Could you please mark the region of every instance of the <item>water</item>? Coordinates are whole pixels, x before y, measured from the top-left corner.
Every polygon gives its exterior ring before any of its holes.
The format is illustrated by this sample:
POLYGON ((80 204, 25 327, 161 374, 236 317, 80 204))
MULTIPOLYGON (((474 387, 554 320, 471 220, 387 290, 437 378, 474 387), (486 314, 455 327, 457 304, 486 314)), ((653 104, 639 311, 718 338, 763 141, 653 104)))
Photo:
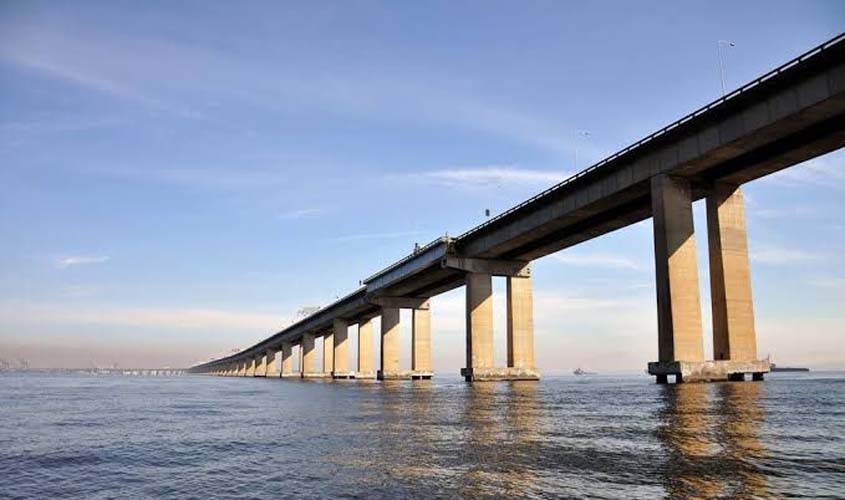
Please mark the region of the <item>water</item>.
POLYGON ((225 499, 230 498, 340 498, 392 499, 411 498, 601 498, 605 499, 706 498, 845 498, 845 375, 812 374, 774 374, 766 382, 656 386, 647 377, 549 377, 539 383, 501 383, 468 385, 454 378, 423 382, 376 383, 188 377, 148 377, 0 375, 0 498, 102 499, 127 498, 225 499))

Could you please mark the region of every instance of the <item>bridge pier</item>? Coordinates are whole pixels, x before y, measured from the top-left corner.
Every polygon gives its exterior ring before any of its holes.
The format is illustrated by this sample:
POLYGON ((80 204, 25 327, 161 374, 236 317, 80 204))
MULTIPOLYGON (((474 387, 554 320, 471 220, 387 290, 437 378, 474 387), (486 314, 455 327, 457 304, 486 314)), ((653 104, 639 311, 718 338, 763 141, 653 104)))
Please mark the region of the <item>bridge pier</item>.
POLYGON ((277 353, 276 349, 268 349, 266 352, 266 378, 280 378, 280 367, 277 361, 277 353))
POLYGON ((315 372, 315 361, 316 356, 315 345, 315 334, 310 332, 303 334, 301 344, 301 355, 300 372, 302 378, 321 378, 325 376, 322 372, 315 372))
POLYGON ((255 367, 253 375, 255 377, 266 377, 267 373, 267 368, 266 353, 257 355, 254 359, 254 365, 255 367))
POLYGON ((506 368, 497 368, 494 363, 492 277, 491 273, 467 272, 466 279, 466 367, 461 370, 461 375, 468 381, 527 380, 539 380, 539 374, 534 365, 533 333, 533 296, 531 280, 526 273, 518 273, 514 276, 507 276, 507 306, 508 328, 507 334, 508 362, 506 368))
POLYGON ((430 379, 433 375, 433 370, 431 354, 431 316, 430 305, 427 300, 421 307, 412 309, 412 341, 411 364, 411 373, 410 375, 412 379, 430 379))
POLYGON ((687 180, 661 174, 652 178, 652 193, 658 314, 658 361, 649 363, 648 372, 656 377, 657 383, 667 383, 670 375, 678 382, 722 380, 736 379, 744 374, 769 372, 768 361, 756 361, 756 340, 754 332, 746 233, 742 195, 737 186, 717 186, 708 198, 708 220, 711 284, 711 302, 713 307, 714 347, 715 360, 704 361, 699 287, 690 186, 687 180))
POLYGON ((376 373, 374 366, 373 335, 372 321, 369 319, 362 320, 358 323, 357 370, 355 374, 355 379, 376 379, 376 373))
POLYGON ((380 380, 408 378, 400 371, 399 355, 400 357, 400 338, 401 334, 400 325, 400 309, 397 307, 383 307, 381 311, 381 333, 380 340, 381 366, 376 376, 380 380))
POLYGON ((281 364, 280 377, 284 378, 287 377, 299 377, 301 373, 295 373, 293 370, 293 345, 288 342, 283 342, 281 348, 281 364))
POLYGON ((333 319, 333 336, 334 340, 333 347, 333 358, 334 364, 331 373, 332 378, 337 379, 348 379, 355 378, 355 372, 350 371, 348 365, 348 360, 349 356, 348 349, 348 329, 349 325, 348 321, 341 319, 333 319))

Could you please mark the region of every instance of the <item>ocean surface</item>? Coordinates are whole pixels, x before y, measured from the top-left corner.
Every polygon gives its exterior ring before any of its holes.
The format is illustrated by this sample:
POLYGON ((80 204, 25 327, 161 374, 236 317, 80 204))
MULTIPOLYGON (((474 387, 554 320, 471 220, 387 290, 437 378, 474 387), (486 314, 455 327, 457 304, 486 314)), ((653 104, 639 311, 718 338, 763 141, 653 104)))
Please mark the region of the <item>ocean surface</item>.
POLYGON ((493 383, 468 385, 456 378, 440 377, 430 382, 339 382, 187 376, 177 377, 65 376, 17 374, 0 375, 0 499, 265 499, 540 498, 650 499, 665 498, 845 498, 845 374, 812 372, 808 374, 773 374, 763 383, 730 383, 657 386, 647 376, 548 377, 538 383, 493 383))

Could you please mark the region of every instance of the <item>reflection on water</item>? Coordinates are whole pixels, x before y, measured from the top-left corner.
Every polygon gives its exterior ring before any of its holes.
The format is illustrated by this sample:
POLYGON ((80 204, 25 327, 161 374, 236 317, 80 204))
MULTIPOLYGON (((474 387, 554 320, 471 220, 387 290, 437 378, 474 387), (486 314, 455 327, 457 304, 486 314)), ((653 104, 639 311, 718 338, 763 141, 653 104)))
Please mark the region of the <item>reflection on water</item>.
POLYGON ((738 383, 661 385, 663 392, 663 406, 660 411, 660 422, 657 433, 668 454, 664 475, 665 489, 671 498, 686 499, 709 498, 772 498, 767 491, 766 477, 758 465, 767 453, 759 438, 760 428, 765 418, 760 403, 761 391, 765 390, 763 383, 738 383))
POLYGON ((845 482, 845 376, 773 378, 766 382, 658 386, 645 377, 548 378, 540 382, 466 384, 455 377, 416 382, 314 381, 190 377, 172 378, 0 376, 0 425, 0 446, 0 498, 195 498, 212 499, 285 497, 292 498, 440 499, 565 498, 577 499, 842 498, 845 482))

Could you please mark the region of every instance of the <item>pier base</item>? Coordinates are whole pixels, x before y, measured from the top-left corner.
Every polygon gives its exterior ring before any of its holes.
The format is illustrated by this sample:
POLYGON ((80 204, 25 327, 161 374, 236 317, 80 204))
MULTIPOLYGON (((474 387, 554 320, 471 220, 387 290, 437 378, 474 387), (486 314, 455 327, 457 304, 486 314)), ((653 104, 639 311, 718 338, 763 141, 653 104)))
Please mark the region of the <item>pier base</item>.
POLYGON ((301 374, 301 378, 331 378, 331 373, 323 372, 304 372, 301 374))
POLYGON ((356 372, 345 371, 343 372, 332 372, 331 375, 333 379, 355 379, 356 377, 356 372))
POLYGON ((686 361, 652 362, 648 363, 648 374, 656 376, 656 383, 668 383, 668 375, 674 375, 676 383, 685 382, 703 382, 714 381, 743 380, 746 373, 752 374, 752 380, 763 380, 764 374, 770 372, 770 365, 769 360, 747 361, 715 360, 713 361, 691 362, 686 361))
POLYGON ((377 373, 377 380, 414 380, 431 379, 433 376, 433 372, 420 370, 407 370, 391 371, 387 372, 380 370, 377 373))
POLYGON ((358 380, 367 379, 373 380, 377 378, 377 375, 375 371, 359 371, 354 373, 354 378, 358 380))
POLYGON ((467 382, 478 381, 536 381, 540 379, 540 375, 539 371, 532 369, 509 367, 505 368, 461 368, 461 374, 467 382))

